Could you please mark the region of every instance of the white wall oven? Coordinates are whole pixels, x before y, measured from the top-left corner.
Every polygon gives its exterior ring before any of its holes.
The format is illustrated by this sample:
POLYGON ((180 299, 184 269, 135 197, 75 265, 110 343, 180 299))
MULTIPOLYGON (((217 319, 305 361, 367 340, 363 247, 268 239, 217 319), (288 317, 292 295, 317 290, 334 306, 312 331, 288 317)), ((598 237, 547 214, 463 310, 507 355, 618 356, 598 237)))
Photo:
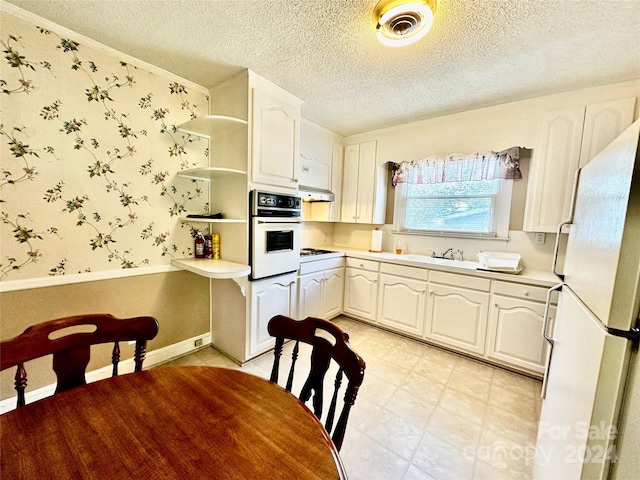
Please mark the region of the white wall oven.
POLYGON ((301 199, 297 196, 254 190, 250 194, 251 215, 249 260, 251 268, 250 280, 255 280, 295 271, 300 267, 301 199))

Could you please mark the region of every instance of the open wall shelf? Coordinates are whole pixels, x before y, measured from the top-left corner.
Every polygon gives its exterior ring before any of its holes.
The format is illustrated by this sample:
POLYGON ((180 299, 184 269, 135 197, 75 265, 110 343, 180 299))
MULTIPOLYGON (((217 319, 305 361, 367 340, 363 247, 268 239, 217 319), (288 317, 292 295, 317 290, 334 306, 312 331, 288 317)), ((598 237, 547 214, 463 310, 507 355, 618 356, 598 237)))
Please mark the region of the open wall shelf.
POLYGON ((209 181, 231 175, 246 175, 246 171, 235 169, 220 167, 203 167, 201 168, 195 168, 178 172, 178 177, 200 180, 209 181))
POLYGON ((206 116, 197 117, 189 121, 183 123, 177 126, 178 130, 187 134, 209 138, 213 135, 223 134, 235 129, 248 126, 248 121, 234 117, 221 115, 204 115, 206 116))

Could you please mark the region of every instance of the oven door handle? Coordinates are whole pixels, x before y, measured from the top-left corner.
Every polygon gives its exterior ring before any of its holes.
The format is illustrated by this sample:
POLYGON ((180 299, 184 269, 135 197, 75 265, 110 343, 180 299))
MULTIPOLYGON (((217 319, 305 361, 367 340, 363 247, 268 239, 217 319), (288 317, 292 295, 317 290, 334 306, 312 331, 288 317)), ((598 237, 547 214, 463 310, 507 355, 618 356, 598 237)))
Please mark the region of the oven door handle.
POLYGON ((283 221, 280 219, 277 220, 272 222, 273 221, 258 220, 257 222, 258 224, 279 225, 277 224, 284 225, 289 225, 302 224, 301 220, 297 220, 288 222, 287 221, 283 221))

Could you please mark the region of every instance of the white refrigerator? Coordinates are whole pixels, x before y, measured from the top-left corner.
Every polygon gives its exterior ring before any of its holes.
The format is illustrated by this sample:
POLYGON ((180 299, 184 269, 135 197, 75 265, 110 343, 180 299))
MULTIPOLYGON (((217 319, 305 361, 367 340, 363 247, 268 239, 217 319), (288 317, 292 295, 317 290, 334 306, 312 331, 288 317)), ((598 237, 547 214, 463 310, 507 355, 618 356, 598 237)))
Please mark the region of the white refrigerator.
POLYGON ((555 320, 552 325, 546 325, 543 333, 550 344, 547 369, 543 385, 543 399, 536 448, 534 479, 575 479, 640 478, 640 364, 637 352, 640 294, 640 165, 639 153, 640 120, 632 125, 582 169, 577 177, 571 216, 567 221, 570 225, 561 284, 553 288, 560 290, 555 320))

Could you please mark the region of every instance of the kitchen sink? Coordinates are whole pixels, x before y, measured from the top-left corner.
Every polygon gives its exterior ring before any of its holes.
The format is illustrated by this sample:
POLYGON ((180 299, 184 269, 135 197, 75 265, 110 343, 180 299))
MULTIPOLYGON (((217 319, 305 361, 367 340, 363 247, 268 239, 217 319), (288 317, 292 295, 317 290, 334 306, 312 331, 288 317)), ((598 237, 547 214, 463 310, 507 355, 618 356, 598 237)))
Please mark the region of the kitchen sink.
POLYGON ((476 270, 479 265, 478 262, 459 260, 455 260, 439 258, 435 258, 427 255, 409 254, 402 255, 395 255, 394 259, 403 261, 414 262, 426 265, 437 265, 446 266, 452 268, 458 268, 468 270, 476 270))

